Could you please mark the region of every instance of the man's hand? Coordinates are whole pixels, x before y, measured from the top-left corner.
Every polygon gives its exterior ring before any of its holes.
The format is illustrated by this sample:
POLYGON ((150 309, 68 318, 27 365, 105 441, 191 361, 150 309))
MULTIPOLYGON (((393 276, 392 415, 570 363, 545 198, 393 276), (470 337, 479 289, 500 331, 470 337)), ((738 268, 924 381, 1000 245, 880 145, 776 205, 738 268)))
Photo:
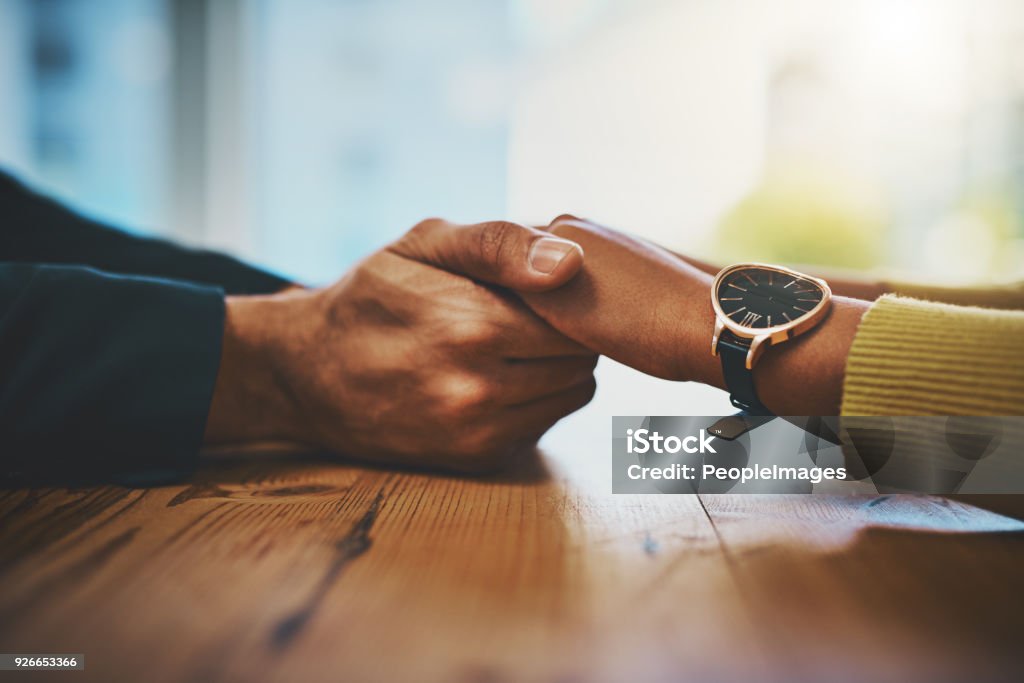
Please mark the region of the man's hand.
POLYGON ((461 226, 431 219, 420 224, 393 245, 369 257, 331 287, 306 292, 293 289, 270 297, 229 297, 222 362, 206 434, 207 443, 269 439, 294 441, 367 459, 468 470, 491 469, 514 451, 530 446, 559 419, 586 404, 593 395, 596 355, 552 329, 514 296, 477 281, 534 292, 558 288, 574 276, 582 264, 583 252, 572 242, 508 222, 461 226))

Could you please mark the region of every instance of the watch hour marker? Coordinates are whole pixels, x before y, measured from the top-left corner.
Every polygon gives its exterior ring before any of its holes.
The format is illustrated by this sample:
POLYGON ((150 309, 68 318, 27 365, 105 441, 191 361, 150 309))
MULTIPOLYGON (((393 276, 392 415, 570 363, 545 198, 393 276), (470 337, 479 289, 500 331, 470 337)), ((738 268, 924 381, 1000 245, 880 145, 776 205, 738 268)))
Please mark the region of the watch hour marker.
POLYGON ((742 273, 742 275, 748 279, 751 283, 752 284, 756 286, 758 284, 752 277, 752 276, 745 272, 742 273))
POLYGON ((817 299, 798 298, 800 299, 796 299, 797 301, 808 302, 815 302, 815 303, 819 300, 817 299))
POLYGON ((804 313, 809 313, 810 311, 806 309, 804 309, 794 305, 793 308, 798 311, 800 311, 804 313))
POLYGON ((728 283, 730 287, 733 287, 741 291, 745 292, 749 291, 748 290, 737 285, 733 283, 728 283))
POLYGON ((771 328, 772 324, 772 316, 769 314, 766 319, 766 326, 771 328))
POLYGON ((786 312, 782 312, 782 316, 786 319, 787 322, 792 322, 792 319, 786 312))
POLYGON ((763 316, 752 311, 748 311, 740 323, 742 325, 747 327, 751 327, 763 316))
POLYGON ((787 288, 796 283, 796 282, 795 278, 794 280, 791 280, 788 284, 784 285, 784 288, 787 288))
POLYGON ((741 297, 720 297, 720 301, 741 301, 744 299, 741 297))

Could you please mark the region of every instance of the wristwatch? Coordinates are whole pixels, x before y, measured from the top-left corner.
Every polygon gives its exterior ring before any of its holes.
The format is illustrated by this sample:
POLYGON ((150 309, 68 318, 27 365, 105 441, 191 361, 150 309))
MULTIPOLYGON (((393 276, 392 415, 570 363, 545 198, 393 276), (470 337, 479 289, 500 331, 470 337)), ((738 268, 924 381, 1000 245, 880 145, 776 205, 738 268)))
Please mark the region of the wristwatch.
POLYGON ((759 401, 752 373, 753 368, 766 346, 780 344, 813 328, 825 319, 831 307, 831 291, 826 281, 779 266, 753 263, 742 263, 729 266, 720 271, 713 282, 711 296, 716 319, 712 343, 712 354, 720 357, 725 381, 733 405, 748 415, 769 415, 773 414, 759 401))

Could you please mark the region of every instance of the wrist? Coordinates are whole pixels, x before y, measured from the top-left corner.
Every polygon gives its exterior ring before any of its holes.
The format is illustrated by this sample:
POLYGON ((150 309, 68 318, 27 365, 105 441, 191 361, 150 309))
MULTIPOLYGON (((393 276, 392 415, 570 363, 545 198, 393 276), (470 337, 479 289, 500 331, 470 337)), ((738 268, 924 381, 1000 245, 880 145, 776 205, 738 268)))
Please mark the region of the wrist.
POLYGON ((724 388, 724 384, 719 359, 711 354, 711 339, 715 324, 715 315, 711 300, 712 277, 694 267, 687 264, 684 273, 683 287, 679 295, 687 302, 685 319, 688 323, 682 328, 683 338, 682 348, 676 355, 677 369, 673 374, 678 378, 724 388))
POLYGON ((297 441, 301 433, 296 420, 301 413, 288 386, 290 357, 288 333, 296 328, 289 322, 294 316, 295 293, 283 295, 257 296, 228 296, 225 301, 225 318, 220 364, 206 430, 206 443, 221 443, 278 440, 297 441))
POLYGON ((840 411, 847 358, 862 317, 871 305, 866 301, 844 297, 833 297, 832 311, 823 323, 807 334, 795 339, 776 350, 769 349, 755 368, 754 374, 761 400, 776 414, 801 415, 838 415, 840 411))
MULTIPOLYGON (((801 415, 838 415, 841 400, 846 358, 858 325, 868 304, 861 300, 832 296, 830 302, 821 300, 830 295, 826 287, 814 300, 814 279, 780 267, 744 265, 723 271, 724 283, 720 287, 736 287, 719 305, 718 315, 735 315, 751 307, 746 315, 752 320, 747 329, 766 313, 768 325, 759 325, 763 329, 770 326, 773 313, 777 319, 785 296, 780 282, 771 290, 771 272, 780 270, 793 276, 787 287, 802 277, 804 301, 818 301, 802 317, 791 311, 799 319, 791 321, 784 309, 781 315, 791 322, 789 327, 778 323, 771 333, 772 344, 766 331, 762 336, 739 334, 744 339, 752 339, 762 353, 752 352, 750 343, 719 341, 719 355, 712 355, 710 344, 716 325, 716 306, 711 303, 711 286, 705 285, 706 304, 695 307, 694 316, 704 328, 692 347, 697 362, 691 372, 695 379, 732 392, 735 405, 749 405, 751 410, 767 409, 776 414, 801 415), (731 374, 730 387, 725 386, 726 371, 722 364, 728 364, 731 374), (742 294, 749 288, 754 288, 756 293, 742 294), (793 330, 803 320, 803 329, 793 330)), ((735 339, 729 329, 730 318, 724 317, 723 339, 735 339)))

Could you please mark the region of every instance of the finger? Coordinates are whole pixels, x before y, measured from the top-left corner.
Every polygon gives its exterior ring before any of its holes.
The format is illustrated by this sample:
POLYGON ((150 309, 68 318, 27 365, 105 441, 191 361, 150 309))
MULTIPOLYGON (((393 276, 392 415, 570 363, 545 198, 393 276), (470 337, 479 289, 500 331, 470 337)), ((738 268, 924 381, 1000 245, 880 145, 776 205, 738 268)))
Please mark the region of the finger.
POLYGON ((429 219, 420 223, 388 248, 394 253, 484 282, 523 292, 538 292, 551 290, 568 282, 581 268, 583 261, 583 248, 570 240, 554 236, 544 231, 509 222, 497 221, 466 225, 455 224, 439 219, 429 219))
POLYGON ((545 232, 552 232, 557 225, 562 222, 589 222, 584 219, 578 217, 572 214, 564 213, 558 216, 545 225, 534 225, 533 227, 537 230, 545 232))
POLYGON ((558 394, 586 382, 592 377, 598 355, 506 361, 500 379, 502 383, 501 402, 509 406, 520 405, 558 394))
POLYGON ((596 352, 650 374, 670 379, 690 378, 687 358, 681 351, 689 340, 710 337, 714 324, 710 301, 710 279, 665 251, 623 234, 578 219, 560 218, 549 227, 554 233, 582 244, 587 252, 587 261, 581 272, 564 287, 545 293, 525 293, 520 297, 540 316, 561 332, 596 352))
POLYGON ((521 361, 570 356, 592 357, 595 353, 585 346, 563 334, 535 313, 519 298, 507 292, 493 292, 501 303, 491 309, 490 316, 497 326, 498 333, 492 347, 496 355, 505 360, 521 360, 521 361))
POLYGON ((509 441, 522 442, 537 438, 553 426, 556 422, 588 404, 593 397, 596 387, 596 380, 591 376, 583 382, 557 394, 516 406, 509 407, 501 420, 501 428, 509 441))
POLYGON ((562 224, 569 224, 576 223, 590 225, 596 225, 585 219, 569 213, 562 213, 551 221, 546 226, 539 228, 545 232, 553 233, 557 233, 557 227, 562 224))

